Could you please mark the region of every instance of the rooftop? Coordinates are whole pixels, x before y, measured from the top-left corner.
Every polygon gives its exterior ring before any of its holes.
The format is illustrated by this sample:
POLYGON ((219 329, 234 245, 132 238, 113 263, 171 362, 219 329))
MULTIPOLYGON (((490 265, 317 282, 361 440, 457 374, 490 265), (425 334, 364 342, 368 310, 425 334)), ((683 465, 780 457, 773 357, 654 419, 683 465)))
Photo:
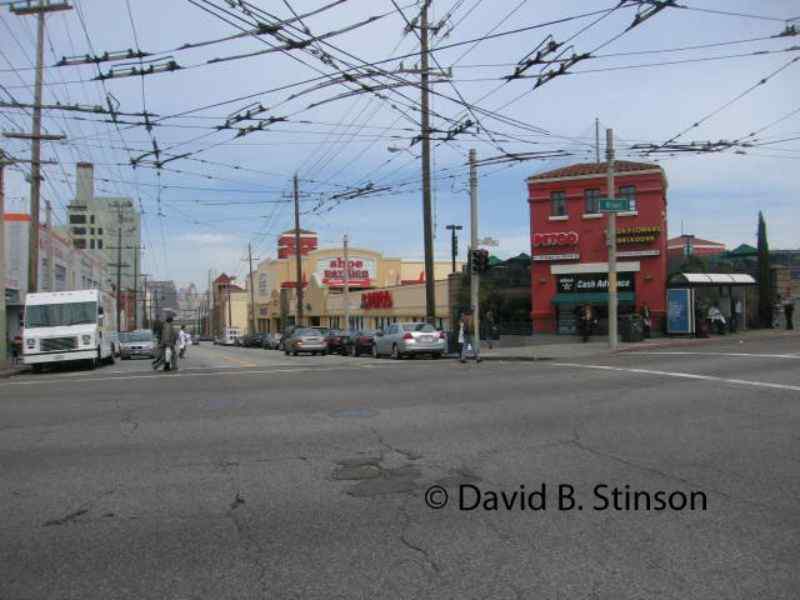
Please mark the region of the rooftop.
MULTIPOLYGON (((599 163, 583 163, 575 164, 548 171, 534 175, 528 178, 529 181, 543 180, 585 176, 590 175, 605 175, 608 169, 607 162, 599 163)), ((656 164, 620 160, 614 161, 614 174, 656 170, 663 171, 661 167, 656 164)))

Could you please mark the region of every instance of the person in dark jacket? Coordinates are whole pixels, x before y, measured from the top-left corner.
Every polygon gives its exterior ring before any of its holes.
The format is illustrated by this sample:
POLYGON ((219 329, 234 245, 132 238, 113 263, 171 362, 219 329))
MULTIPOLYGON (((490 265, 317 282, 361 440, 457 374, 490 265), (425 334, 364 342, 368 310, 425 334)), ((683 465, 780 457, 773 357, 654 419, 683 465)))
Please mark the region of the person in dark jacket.
POLYGON ((794 306, 793 298, 789 297, 786 301, 786 303, 784 306, 784 310, 786 325, 787 330, 794 330, 793 318, 794 306))
POLYGON ((173 316, 169 313, 161 329, 159 337, 158 354, 152 368, 156 369, 165 362, 165 354, 166 348, 170 347, 174 362, 175 367, 177 370, 177 357, 175 354, 175 348, 178 336, 178 330, 173 323, 173 316))

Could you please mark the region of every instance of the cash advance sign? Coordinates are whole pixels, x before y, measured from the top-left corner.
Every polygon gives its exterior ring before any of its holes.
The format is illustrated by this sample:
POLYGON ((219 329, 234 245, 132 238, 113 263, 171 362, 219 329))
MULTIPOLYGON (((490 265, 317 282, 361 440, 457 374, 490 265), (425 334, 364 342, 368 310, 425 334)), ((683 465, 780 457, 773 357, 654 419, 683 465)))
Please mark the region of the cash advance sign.
MULTIPOLYGON (((558 277, 558 293, 577 293, 608 292, 608 273, 599 273, 597 274, 563 275, 558 277)), ((618 280, 617 291, 634 291, 635 274, 630 272, 618 273, 618 280)))
MULTIPOLYGON (((316 274, 319 281, 324 285, 337 287, 345 284, 346 265, 343 257, 336 258, 327 258, 318 260, 316 274)), ((366 287, 371 285, 371 281, 376 278, 376 268, 375 261, 371 258, 352 256, 349 259, 349 286, 361 286, 366 287)))

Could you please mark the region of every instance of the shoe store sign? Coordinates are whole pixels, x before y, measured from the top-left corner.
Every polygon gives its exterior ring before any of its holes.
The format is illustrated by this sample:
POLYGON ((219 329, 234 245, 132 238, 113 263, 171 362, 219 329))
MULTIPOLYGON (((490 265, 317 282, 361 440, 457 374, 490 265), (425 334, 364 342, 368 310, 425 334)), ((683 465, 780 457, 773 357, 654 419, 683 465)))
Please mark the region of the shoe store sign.
MULTIPOLYGON (((342 257, 318 259, 316 273, 317 278, 323 285, 339 287, 343 286, 345 281, 346 265, 342 257)), ((348 285, 353 286, 370 286, 372 281, 376 279, 376 268, 375 259, 357 256, 350 256, 348 260, 349 264, 349 276, 348 285)))

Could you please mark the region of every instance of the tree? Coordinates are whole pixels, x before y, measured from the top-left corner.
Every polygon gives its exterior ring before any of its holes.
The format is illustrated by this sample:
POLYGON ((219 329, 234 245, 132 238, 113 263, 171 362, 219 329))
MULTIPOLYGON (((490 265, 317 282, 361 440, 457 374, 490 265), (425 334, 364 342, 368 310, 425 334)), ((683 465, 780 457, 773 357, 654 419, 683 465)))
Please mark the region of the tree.
POLYGON ((758 264, 759 306, 760 321, 763 327, 771 327, 772 323, 773 309, 773 298, 771 286, 769 259, 769 250, 767 238, 766 225, 762 214, 759 210, 758 231, 757 236, 758 264))

